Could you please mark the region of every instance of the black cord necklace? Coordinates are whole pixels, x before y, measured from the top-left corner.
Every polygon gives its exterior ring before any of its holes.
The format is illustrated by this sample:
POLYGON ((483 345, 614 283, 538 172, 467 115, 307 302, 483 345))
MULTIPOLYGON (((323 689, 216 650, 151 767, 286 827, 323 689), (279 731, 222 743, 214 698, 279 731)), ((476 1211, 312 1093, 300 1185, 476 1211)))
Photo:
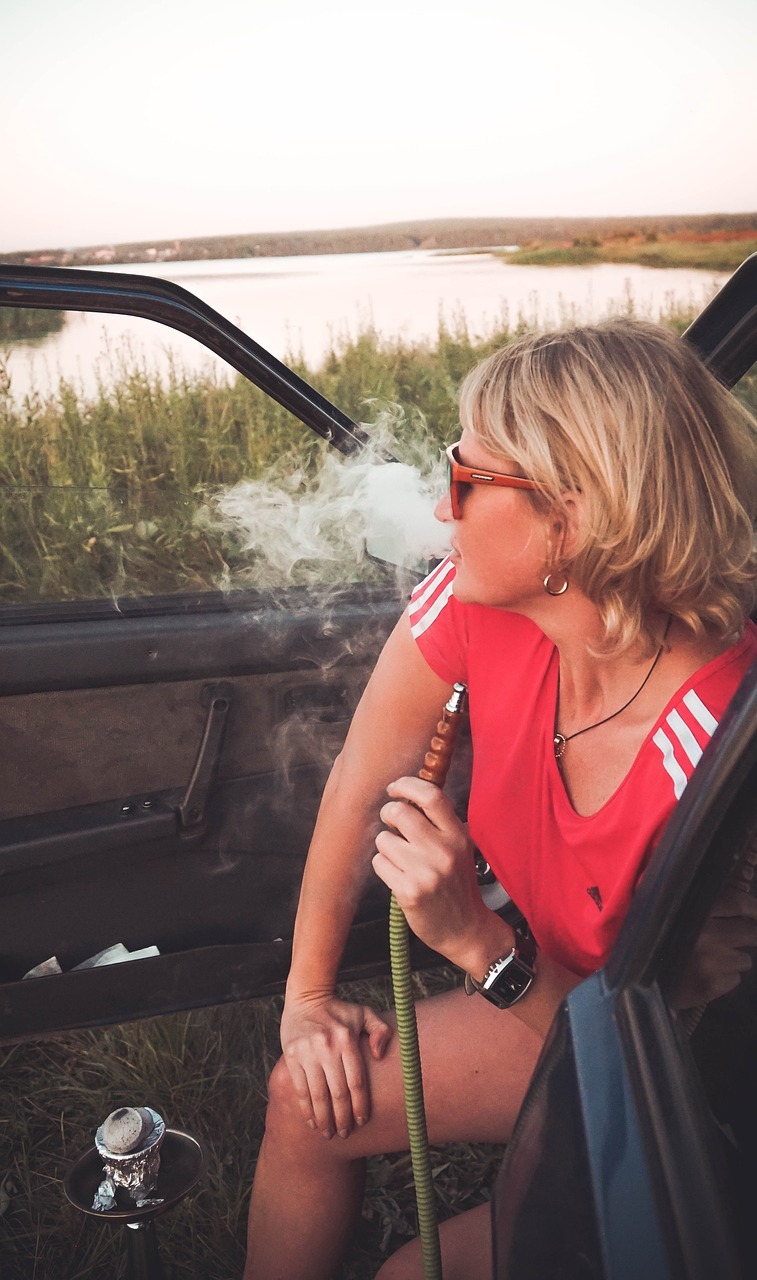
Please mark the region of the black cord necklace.
MULTIPOLYGON (((560 761, 568 742, 581 735, 614 719, 627 709, 639 696, 651 677, 663 653, 665 642, 673 618, 669 615, 662 641, 653 662, 642 683, 632 697, 615 712, 601 720, 571 734, 566 736, 556 731, 553 738, 555 758, 560 761)), ((558 670, 557 695, 559 701, 559 668, 558 670)))

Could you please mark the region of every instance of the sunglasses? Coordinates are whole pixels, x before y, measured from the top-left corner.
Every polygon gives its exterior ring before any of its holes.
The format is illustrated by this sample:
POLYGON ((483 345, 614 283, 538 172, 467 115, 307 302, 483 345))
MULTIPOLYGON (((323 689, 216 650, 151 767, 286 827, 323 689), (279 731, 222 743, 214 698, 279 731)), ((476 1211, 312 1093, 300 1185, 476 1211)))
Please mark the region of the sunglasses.
POLYGON ((531 490, 539 489, 536 482, 522 477, 500 473, 478 470, 464 466, 458 459, 459 441, 447 447, 446 453, 449 469, 449 491, 453 517, 458 521, 462 515, 462 498, 464 486, 475 484, 531 490))

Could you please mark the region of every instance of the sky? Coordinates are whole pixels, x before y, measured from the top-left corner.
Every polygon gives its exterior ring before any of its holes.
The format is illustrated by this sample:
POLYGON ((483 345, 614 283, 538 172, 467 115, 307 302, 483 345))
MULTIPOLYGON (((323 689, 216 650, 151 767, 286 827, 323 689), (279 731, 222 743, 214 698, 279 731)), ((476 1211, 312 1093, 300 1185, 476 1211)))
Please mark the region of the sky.
POLYGON ((416 218, 738 212, 757 210, 757 2, 748 0, 523 0, 384 0, 379 4, 339 0, 0 0, 0 185, 0 252, 209 235, 370 225, 416 218))

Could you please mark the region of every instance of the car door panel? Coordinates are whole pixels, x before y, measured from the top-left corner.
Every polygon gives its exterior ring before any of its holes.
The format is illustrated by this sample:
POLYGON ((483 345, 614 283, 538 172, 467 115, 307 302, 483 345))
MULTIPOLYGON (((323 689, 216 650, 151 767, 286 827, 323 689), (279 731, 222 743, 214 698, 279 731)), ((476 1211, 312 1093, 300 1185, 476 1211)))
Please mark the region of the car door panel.
MULTIPOLYGON (((395 593, 357 588, 341 593, 338 613, 297 591, 290 600, 220 602, 218 609, 160 617, 126 615, 0 627, 0 724, 5 782, 0 804, 0 998, 7 1035, 20 1034, 26 1025, 80 1025, 165 1008, 256 994, 284 977, 281 945, 264 958, 274 940, 291 936, 300 877, 322 787, 378 650, 402 607, 395 593), (133 950, 156 944, 161 957, 84 973, 69 970, 116 941, 133 950), (55 954, 64 974, 22 981, 24 972, 55 954), (200 980, 190 953, 203 949, 210 971, 200 980), (214 706, 224 705, 222 731, 213 732, 214 706)), ((377 888, 361 909, 364 918, 384 911, 377 888)))

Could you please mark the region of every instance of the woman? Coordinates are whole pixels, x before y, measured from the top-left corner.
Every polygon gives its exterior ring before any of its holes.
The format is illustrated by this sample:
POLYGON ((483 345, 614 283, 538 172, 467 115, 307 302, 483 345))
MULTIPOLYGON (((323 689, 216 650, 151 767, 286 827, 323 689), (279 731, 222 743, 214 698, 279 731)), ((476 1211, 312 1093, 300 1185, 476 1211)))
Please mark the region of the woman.
MULTIPOLYGON (((752 523, 755 500, 754 426, 684 343, 651 324, 622 320, 524 340, 497 352, 470 374, 461 392, 462 439, 450 450, 451 492, 438 504, 437 517, 451 525, 452 555, 420 586, 380 657, 324 794, 303 881, 282 1025, 283 1058, 272 1075, 270 1108, 251 1203, 247 1280, 326 1280, 339 1263, 360 1210, 364 1157, 407 1146, 394 1020, 333 996, 343 942, 371 867, 395 893, 415 933, 471 976, 472 999, 461 989, 421 1002, 417 1010, 431 1142, 507 1139, 553 1015, 568 989, 604 963, 656 842, 705 745, 757 649, 756 628, 745 622, 753 602, 752 523), (414 776, 452 684, 468 683, 474 762, 469 818, 471 835, 531 924, 538 955, 483 903, 475 879, 471 839, 444 795, 414 776)), ((678 1003, 695 1004, 730 990, 751 962, 744 948, 757 943, 756 902, 743 894, 726 894, 704 933, 678 1003)), ((491 1277, 488 1212, 485 1205, 442 1225, 444 1280, 491 1277)), ((421 1275, 418 1242, 402 1248, 381 1270, 382 1280, 421 1275)))

